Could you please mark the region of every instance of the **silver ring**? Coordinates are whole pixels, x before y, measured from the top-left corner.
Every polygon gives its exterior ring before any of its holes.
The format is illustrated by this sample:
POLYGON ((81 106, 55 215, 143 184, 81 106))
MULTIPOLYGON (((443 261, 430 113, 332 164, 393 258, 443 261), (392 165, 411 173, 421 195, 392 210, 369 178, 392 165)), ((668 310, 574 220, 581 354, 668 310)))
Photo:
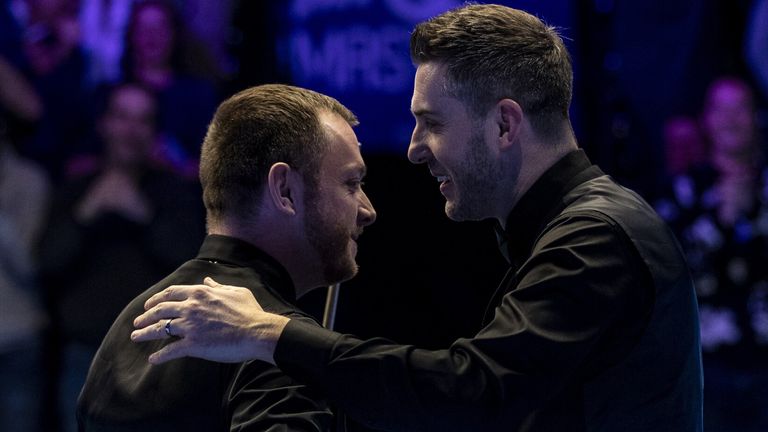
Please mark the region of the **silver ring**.
POLYGON ((173 336, 171 332, 171 323, 173 319, 173 318, 167 320, 164 327, 165 333, 169 336, 173 336))

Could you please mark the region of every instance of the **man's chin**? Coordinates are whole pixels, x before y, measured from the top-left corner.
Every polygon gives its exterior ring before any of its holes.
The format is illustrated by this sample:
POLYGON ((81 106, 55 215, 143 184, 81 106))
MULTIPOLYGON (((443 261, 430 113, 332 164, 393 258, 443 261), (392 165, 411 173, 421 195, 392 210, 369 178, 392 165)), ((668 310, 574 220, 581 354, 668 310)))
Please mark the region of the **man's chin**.
POLYGON ((447 217, 453 221, 459 222, 468 221, 480 221, 492 217, 489 215, 481 215, 482 212, 477 209, 469 210, 466 206, 462 208, 456 203, 447 201, 445 205, 445 213, 447 217))
POLYGON ((450 201, 446 201, 445 208, 445 213, 448 218, 454 221, 460 222, 466 220, 466 218, 458 208, 456 204, 450 201))
POLYGON ((327 269, 326 273, 326 277, 327 285, 333 285, 339 283, 345 282, 353 278, 357 275, 359 268, 355 261, 353 259, 350 264, 345 265, 344 268, 340 267, 332 269, 327 269))

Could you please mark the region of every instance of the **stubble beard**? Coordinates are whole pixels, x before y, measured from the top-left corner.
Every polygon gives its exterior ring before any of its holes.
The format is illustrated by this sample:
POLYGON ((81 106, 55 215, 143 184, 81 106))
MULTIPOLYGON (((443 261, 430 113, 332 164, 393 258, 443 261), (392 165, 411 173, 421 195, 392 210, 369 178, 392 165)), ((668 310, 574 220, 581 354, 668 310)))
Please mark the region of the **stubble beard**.
POLYGON ((325 283, 332 284, 350 279, 357 274, 358 268, 354 258, 349 251, 350 231, 340 223, 327 216, 328 213, 320 209, 319 201, 315 190, 310 189, 305 205, 307 209, 304 226, 309 243, 319 257, 321 269, 325 283))
POLYGON ((480 220, 492 217, 489 207, 493 200, 500 176, 500 168, 494 164, 486 147, 481 133, 477 132, 472 135, 468 144, 468 149, 461 165, 454 172, 454 182, 456 186, 462 188, 458 191, 457 198, 453 201, 446 201, 445 210, 447 216, 451 219, 457 221, 480 220))

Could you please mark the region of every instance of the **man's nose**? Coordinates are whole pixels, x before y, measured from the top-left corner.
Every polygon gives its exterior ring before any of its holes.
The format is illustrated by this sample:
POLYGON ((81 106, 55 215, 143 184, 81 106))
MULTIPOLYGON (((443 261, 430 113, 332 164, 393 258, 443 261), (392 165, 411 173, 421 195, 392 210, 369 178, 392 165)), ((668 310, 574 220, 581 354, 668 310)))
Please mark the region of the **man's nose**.
POLYGON ((410 162, 416 164, 420 164, 424 163, 428 161, 430 156, 430 151, 428 147, 424 144, 422 139, 417 135, 417 129, 414 129, 408 149, 407 154, 408 158, 410 162))
POLYGON ((358 219, 361 226, 366 226, 370 225, 375 222, 377 215, 375 210, 372 204, 367 195, 363 192, 361 200, 361 205, 358 214, 358 219))

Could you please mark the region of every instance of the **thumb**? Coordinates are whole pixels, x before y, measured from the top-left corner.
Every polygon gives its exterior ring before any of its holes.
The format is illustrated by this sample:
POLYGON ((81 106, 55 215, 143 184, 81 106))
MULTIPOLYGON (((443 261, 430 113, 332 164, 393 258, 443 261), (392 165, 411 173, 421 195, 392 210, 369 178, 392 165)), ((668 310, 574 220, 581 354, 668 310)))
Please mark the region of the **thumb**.
POLYGON ((205 277, 204 280, 204 284, 210 287, 216 287, 221 286, 221 284, 215 281, 213 278, 209 277, 205 277))

